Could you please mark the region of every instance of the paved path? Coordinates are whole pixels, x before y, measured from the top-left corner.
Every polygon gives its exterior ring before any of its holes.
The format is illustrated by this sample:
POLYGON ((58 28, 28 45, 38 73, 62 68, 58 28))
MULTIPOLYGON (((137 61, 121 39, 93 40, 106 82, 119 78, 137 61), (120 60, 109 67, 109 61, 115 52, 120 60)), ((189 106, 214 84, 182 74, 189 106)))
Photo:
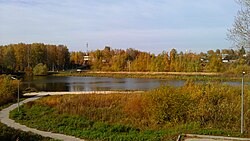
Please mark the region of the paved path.
POLYGON ((35 93, 37 92, 31 93, 22 94, 25 96, 39 96, 54 95, 60 95, 73 94, 77 94, 75 95, 82 94, 126 94, 137 93, 141 93, 145 91, 80 91, 76 92, 41 92, 35 93))
POLYGON ((185 141, 250 141, 250 138, 245 138, 229 137, 219 136, 203 135, 187 134, 186 133, 184 140, 185 141))
MULTIPOLYGON (((29 131, 42 136, 67 141, 83 141, 85 140, 81 139, 75 137, 57 133, 54 133, 42 131, 32 128, 30 128, 24 125, 22 125, 9 118, 9 112, 13 110, 19 106, 16 104, 14 104, 0 111, 0 121, 8 126, 13 128, 22 130, 27 132, 29 131)), ((139 93, 143 91, 136 91, 132 92, 128 91, 86 91, 84 92, 48 92, 30 93, 25 94, 23 95, 30 96, 35 96, 31 98, 29 98, 19 103, 21 105, 28 102, 36 100, 44 96, 49 95, 55 95, 74 94, 95 94, 93 93, 100 94, 104 94, 119 93, 124 94, 135 93, 139 93)))

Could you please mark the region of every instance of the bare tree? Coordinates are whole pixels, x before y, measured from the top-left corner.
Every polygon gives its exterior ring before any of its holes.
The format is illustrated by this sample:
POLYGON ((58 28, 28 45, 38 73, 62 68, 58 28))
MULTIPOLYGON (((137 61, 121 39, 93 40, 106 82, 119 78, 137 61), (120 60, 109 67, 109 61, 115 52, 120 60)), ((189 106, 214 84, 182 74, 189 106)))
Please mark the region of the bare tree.
POLYGON ((246 48, 250 49, 250 0, 235 0, 241 5, 241 9, 238 12, 235 18, 235 21, 232 28, 230 29, 227 35, 229 40, 232 41, 233 45, 234 45, 239 48, 243 47, 246 48))

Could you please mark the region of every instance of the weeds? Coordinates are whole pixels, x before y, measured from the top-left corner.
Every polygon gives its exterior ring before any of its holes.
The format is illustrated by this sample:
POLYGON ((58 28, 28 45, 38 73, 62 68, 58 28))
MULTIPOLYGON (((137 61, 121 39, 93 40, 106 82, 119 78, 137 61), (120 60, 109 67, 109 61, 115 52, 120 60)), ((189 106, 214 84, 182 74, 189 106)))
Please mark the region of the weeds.
MULTIPOLYGON (((145 93, 137 94, 108 94, 98 95, 96 94, 82 95, 51 96, 40 99, 32 103, 26 104, 23 108, 22 114, 16 115, 16 111, 12 112, 11 116, 15 119, 24 124, 44 130, 46 130, 74 135, 82 138, 104 140, 166 140, 175 138, 179 133, 193 133, 221 135, 239 136, 240 126, 240 108, 241 88, 237 86, 231 86, 218 83, 195 83, 190 79, 184 86, 180 87, 163 86, 157 89, 145 93)), ((246 126, 250 124, 250 115, 247 109, 250 109, 250 92, 248 87, 245 90, 245 110, 246 108, 245 121, 246 126)), ((250 127, 246 127, 246 135, 247 137, 250 127)))

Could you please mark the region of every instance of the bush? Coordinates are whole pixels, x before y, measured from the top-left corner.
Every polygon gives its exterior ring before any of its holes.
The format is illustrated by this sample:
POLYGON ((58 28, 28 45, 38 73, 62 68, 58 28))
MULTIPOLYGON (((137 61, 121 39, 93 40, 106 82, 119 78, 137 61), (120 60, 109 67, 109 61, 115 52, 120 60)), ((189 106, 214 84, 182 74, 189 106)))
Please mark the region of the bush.
POLYGON ((43 76, 47 75, 47 73, 48 69, 46 64, 42 65, 44 64, 40 63, 36 65, 33 69, 33 74, 39 76, 43 76))
POLYGON ((17 96, 16 95, 17 90, 18 80, 11 80, 10 76, 5 75, 1 75, 3 76, 0 76, 0 98, 1 96, 0 101, 0 105, 6 104, 6 103, 14 101, 17 96))

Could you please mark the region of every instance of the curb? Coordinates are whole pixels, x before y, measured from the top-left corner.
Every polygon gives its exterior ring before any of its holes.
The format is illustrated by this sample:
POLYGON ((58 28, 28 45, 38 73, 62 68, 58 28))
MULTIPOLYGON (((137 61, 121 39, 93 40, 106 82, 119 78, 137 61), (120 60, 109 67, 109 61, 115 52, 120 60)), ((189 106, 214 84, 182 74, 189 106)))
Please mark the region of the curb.
POLYGON ((52 95, 50 96, 55 95, 65 95, 69 94, 73 95, 73 94, 77 95, 86 94, 131 94, 142 93, 145 91, 79 91, 75 92, 42 92, 26 93, 22 95, 27 96, 41 96, 52 95))
MULTIPOLYGON (((250 141, 250 138, 245 138, 231 137, 217 136, 204 135, 190 134, 186 134, 184 135, 178 135, 180 136, 184 136, 186 139, 186 137, 191 138, 189 137, 193 138, 197 138, 208 139, 223 140, 227 140, 242 141, 250 141)), ((179 141, 181 140, 176 140, 179 141)))

